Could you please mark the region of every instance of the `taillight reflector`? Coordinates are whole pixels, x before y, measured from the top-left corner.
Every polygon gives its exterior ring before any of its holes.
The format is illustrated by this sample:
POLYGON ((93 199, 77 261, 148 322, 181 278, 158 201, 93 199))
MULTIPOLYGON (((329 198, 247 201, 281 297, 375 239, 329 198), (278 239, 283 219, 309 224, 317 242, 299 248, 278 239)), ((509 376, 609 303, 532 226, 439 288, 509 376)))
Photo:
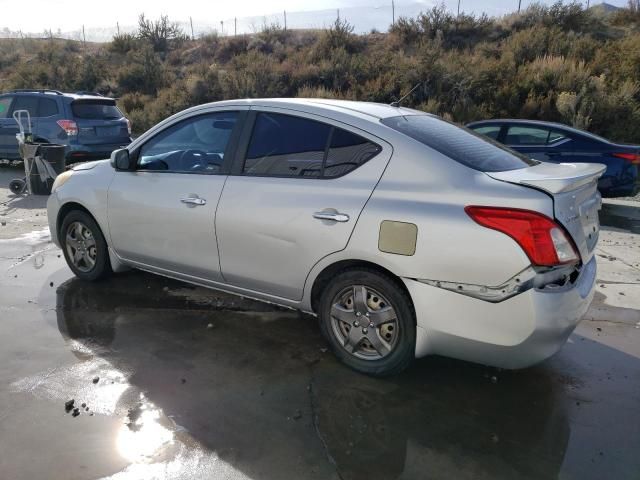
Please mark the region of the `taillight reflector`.
POLYGON ((623 159, 630 162, 631 164, 640 165, 640 154, 636 153, 613 153, 612 156, 623 159))
POLYGON ((468 206, 464 208, 468 215, 480 225, 499 231, 513 238, 521 247, 535 266, 554 266, 577 262, 578 256, 572 243, 562 227, 548 217, 540 213, 528 210, 499 207, 473 206, 468 206))

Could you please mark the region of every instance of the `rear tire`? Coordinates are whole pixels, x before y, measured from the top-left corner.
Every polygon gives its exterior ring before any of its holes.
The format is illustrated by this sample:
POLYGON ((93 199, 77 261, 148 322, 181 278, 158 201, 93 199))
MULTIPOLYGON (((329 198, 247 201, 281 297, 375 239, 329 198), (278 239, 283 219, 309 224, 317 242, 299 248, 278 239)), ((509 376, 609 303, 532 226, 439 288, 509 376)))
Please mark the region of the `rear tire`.
POLYGON ((65 258, 69 267, 78 278, 88 281, 96 281, 107 277, 112 273, 107 244, 99 227, 93 218, 85 212, 80 210, 73 210, 64 217, 60 230, 60 241, 65 258))
POLYGON ((341 271, 323 291, 319 303, 319 316, 322 332, 328 340, 336 356, 344 363, 356 371, 374 376, 384 376, 398 374, 409 366, 415 357, 416 327, 415 315, 411 299, 406 292, 393 277, 372 269, 360 268, 341 271))

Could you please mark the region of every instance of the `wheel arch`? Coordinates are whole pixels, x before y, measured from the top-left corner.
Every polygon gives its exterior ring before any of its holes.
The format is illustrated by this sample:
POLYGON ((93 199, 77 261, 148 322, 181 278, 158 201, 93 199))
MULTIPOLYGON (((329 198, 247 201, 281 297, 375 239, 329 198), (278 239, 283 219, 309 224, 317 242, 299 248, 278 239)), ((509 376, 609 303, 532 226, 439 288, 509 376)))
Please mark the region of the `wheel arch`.
POLYGON ((323 268, 315 278, 311 287, 310 300, 310 305, 313 313, 317 314, 318 306, 322 293, 333 277, 341 271, 362 268, 378 272, 392 279, 400 289, 404 291, 412 302, 411 308, 414 309, 412 297, 404 282, 395 274, 386 268, 376 263, 367 260, 351 259, 337 261, 323 268))

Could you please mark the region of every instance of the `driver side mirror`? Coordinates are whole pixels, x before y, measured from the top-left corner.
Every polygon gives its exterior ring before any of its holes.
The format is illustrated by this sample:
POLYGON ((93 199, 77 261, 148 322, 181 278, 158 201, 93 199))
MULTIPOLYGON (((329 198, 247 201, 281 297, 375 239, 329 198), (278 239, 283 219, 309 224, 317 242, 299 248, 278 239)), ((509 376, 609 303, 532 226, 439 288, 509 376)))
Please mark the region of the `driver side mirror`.
POLYGON ((130 170, 130 160, 129 151, 125 148, 113 151, 110 158, 110 163, 112 167, 116 170, 130 170))

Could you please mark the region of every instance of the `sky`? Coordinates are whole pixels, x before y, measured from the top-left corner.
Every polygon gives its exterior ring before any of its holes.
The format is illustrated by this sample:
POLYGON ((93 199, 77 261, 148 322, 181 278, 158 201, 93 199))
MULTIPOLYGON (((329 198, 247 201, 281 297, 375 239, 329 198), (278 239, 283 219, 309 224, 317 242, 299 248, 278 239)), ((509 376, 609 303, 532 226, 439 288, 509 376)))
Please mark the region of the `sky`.
MULTIPOLYGON (((350 10, 354 7, 364 7, 368 10, 385 9, 390 11, 391 0, 306 0, 302 1, 284 0, 237 0, 224 2, 219 0, 86 0, 81 3, 76 0, 27 0, 24 4, 13 0, 0 0, 0 29, 7 28, 13 31, 40 33, 50 29, 55 33, 59 30, 63 32, 81 30, 83 24, 87 29, 106 28, 114 28, 117 22, 121 26, 135 26, 139 13, 145 13, 148 17, 155 18, 162 14, 167 14, 172 21, 189 22, 189 16, 193 18, 194 23, 217 25, 222 19, 228 23, 232 18, 257 17, 270 14, 280 14, 284 9, 292 13, 305 11, 343 9, 356 15, 356 10, 350 10)), ((460 0, 464 11, 478 13, 484 10, 491 14, 507 13, 508 9, 516 9, 518 0, 460 0)), ((416 4, 424 4, 425 10, 441 0, 395 0, 397 13, 402 14, 404 6, 408 14, 412 14, 416 9, 416 4)), ((626 0, 607 0, 614 5, 621 6, 626 4, 626 0)), ((451 10, 456 8, 457 0, 445 0, 451 10)), ((523 8, 532 0, 522 0, 523 8)), ((543 0, 544 4, 553 0, 543 0)), ((593 0, 594 4, 602 0, 593 0)))

